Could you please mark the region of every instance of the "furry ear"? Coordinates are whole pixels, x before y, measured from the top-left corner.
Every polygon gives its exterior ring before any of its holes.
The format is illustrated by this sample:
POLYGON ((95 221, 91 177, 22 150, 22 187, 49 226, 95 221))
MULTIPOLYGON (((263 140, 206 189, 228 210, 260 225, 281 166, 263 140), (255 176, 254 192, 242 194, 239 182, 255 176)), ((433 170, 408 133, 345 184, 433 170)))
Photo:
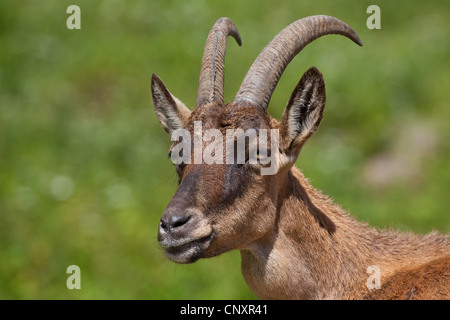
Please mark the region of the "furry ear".
POLYGON ((151 89, 153 102, 157 117, 164 130, 170 135, 174 130, 183 128, 187 122, 191 112, 183 103, 171 94, 162 81, 156 74, 153 74, 151 82, 151 89))
POLYGON ((325 87, 323 76, 317 68, 312 67, 305 72, 292 94, 283 114, 282 123, 282 138, 284 150, 288 152, 299 152, 301 148, 306 141, 317 129, 321 121, 326 100, 325 87))

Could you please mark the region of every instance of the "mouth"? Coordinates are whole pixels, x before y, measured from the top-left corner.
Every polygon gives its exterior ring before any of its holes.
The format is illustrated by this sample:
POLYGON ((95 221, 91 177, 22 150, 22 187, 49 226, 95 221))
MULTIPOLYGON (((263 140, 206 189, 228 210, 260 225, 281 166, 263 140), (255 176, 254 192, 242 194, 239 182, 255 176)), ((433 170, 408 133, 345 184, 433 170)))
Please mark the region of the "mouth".
POLYGON ((202 252, 208 248, 212 240, 213 236, 213 232, 212 232, 206 236, 194 239, 189 238, 172 241, 167 240, 160 242, 166 256, 168 258, 174 262, 183 264, 192 263, 202 257, 202 252))

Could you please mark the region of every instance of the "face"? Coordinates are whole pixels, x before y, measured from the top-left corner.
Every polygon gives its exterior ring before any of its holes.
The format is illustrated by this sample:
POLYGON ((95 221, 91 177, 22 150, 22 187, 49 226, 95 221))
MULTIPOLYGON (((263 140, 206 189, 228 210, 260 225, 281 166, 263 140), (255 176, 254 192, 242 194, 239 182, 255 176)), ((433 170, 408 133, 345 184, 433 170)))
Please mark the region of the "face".
MULTIPOLYGON (((202 144, 201 153, 205 157, 213 153, 215 160, 219 159, 216 153, 223 151, 220 157, 222 161, 208 164, 204 160, 200 163, 194 161, 195 147, 193 141, 188 163, 174 164, 179 178, 179 187, 162 216, 158 232, 158 240, 168 258, 179 263, 191 263, 201 258, 214 256, 233 249, 245 248, 249 243, 262 236, 275 222, 275 175, 261 175, 261 169, 269 165, 249 160, 249 140, 245 145, 243 162, 238 160, 238 143, 230 143, 230 132, 254 130, 259 139, 259 132, 264 129, 270 132, 272 121, 263 109, 252 107, 245 108, 232 104, 224 107, 218 104, 210 104, 194 109, 184 128, 192 137, 200 122, 202 131, 206 132, 210 129, 216 129, 216 137, 202 144), (232 162, 229 157, 229 145, 234 147, 234 155, 232 162), (213 148, 220 144, 223 148, 213 148)), ((177 141, 171 147, 171 154, 176 149, 177 141)), ((271 146, 270 135, 267 145, 271 146)), ((185 153, 182 158, 187 159, 185 153)))
POLYGON ((224 106, 218 102, 197 106, 192 112, 170 93, 156 75, 152 79, 152 94, 157 117, 162 126, 175 142, 170 148, 171 158, 177 160, 175 166, 179 179, 179 187, 163 214, 159 225, 158 240, 168 258, 177 263, 190 263, 202 258, 214 256, 233 249, 243 249, 273 229, 276 223, 277 205, 287 173, 295 162, 304 143, 315 131, 320 123, 325 102, 325 90, 322 76, 316 68, 310 68, 303 76, 291 96, 284 112, 282 121, 278 122, 270 117, 263 108, 249 104, 243 105, 235 103, 224 106), (255 139, 241 139, 250 131, 255 139))

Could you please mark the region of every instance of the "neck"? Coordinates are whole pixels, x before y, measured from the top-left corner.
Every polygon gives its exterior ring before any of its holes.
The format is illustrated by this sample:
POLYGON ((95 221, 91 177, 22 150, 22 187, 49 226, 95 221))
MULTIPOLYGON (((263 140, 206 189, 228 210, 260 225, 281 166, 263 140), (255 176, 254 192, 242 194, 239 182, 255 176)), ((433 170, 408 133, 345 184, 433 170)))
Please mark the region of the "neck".
POLYGON ((369 292, 366 283, 369 276, 367 267, 374 266, 379 268, 382 279, 390 276, 403 267, 426 262, 448 251, 449 238, 442 239, 433 234, 421 237, 393 232, 382 232, 357 221, 328 198, 312 187, 298 170, 292 168, 280 189, 277 208, 277 220, 274 228, 263 237, 251 244, 248 248, 241 250, 243 275, 249 286, 260 298, 267 299, 360 299, 369 292), (447 250, 443 245, 446 240, 447 250))

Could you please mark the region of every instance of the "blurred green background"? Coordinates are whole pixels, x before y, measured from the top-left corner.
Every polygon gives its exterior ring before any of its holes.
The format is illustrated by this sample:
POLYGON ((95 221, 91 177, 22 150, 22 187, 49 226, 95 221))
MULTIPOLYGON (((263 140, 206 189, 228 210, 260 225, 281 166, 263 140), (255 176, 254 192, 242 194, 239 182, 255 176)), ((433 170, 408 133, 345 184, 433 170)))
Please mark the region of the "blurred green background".
POLYGON ((315 65, 324 73, 327 89, 327 105, 321 128, 303 149, 297 164, 316 187, 328 194, 356 217, 373 225, 422 233, 431 231, 450 232, 449 206, 450 172, 450 59, 450 3, 446 1, 272 1, 250 0, 205 1, 132 0, 128 1, 2 1, 0 5, 0 299, 255 299, 241 276, 239 252, 235 251, 190 265, 177 265, 165 259, 156 239, 159 218, 177 187, 177 177, 167 154, 170 141, 157 122, 151 102, 150 81, 152 73, 160 75, 170 90, 191 108, 195 103, 200 63, 206 36, 218 17, 228 16, 235 22, 242 36, 242 48, 230 40, 227 49, 225 99, 231 101, 253 60, 272 37, 293 21, 312 14, 332 15, 348 22, 359 34, 365 46, 359 47, 343 37, 327 36, 311 44, 289 65, 272 98, 268 111, 279 119, 290 95, 301 75, 309 66, 315 65), (81 267, 81 290, 66 289, 66 268, 73 264, 81 267), (381 7, 381 30, 368 30, 366 7, 375 3, 381 7), (68 30, 66 9, 71 3, 81 7, 81 30, 68 30))

